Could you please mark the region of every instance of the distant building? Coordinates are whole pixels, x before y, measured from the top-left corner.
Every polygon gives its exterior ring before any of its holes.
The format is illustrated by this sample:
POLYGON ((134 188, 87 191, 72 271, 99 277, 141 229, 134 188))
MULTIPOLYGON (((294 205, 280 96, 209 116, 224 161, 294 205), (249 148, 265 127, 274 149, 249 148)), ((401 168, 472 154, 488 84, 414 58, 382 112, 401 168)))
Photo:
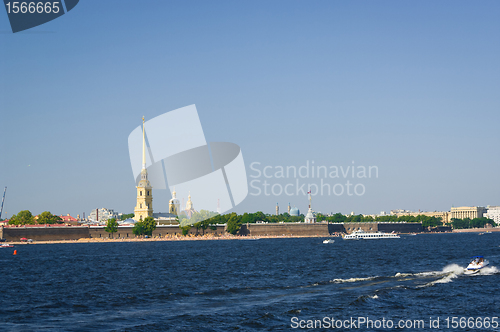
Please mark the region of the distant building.
POLYGON ((69 215, 71 214, 67 214, 66 216, 61 215, 59 216, 62 220, 63 223, 68 224, 78 224, 78 219, 77 219, 73 217, 69 215))
POLYGON ((451 210, 450 214, 451 214, 450 220, 455 218, 459 219, 463 219, 467 218, 471 219, 478 218, 482 218, 483 216, 486 212, 486 208, 484 207, 479 207, 473 206, 475 207, 452 207, 451 210))
POLYGON ((92 210, 89 216, 89 220, 95 222, 105 222, 109 220, 110 219, 114 218, 118 220, 122 218, 121 217, 122 213, 117 213, 112 209, 102 208, 98 208, 100 209, 96 209, 92 210))
POLYGON ((408 213, 413 213, 413 212, 409 210, 399 209, 394 209, 396 210, 391 210, 390 213, 392 215, 408 215, 408 213))
POLYGON ((300 210, 296 207, 292 207, 294 208, 291 208, 289 213, 291 217, 292 216, 298 216, 296 217, 300 216, 300 210))
POLYGON ((178 216, 174 214, 170 213, 164 213, 161 212, 157 213, 153 213, 152 217, 155 219, 157 225, 179 225, 178 216))
POLYGON ((133 225, 138 222, 136 221, 132 218, 127 218, 129 219, 121 220, 117 220, 117 221, 120 226, 127 225, 133 225))
POLYGON ((316 218, 315 214, 312 209, 312 202, 311 195, 311 191, 309 191, 309 206, 308 211, 305 217, 304 222, 307 223, 314 223, 316 222, 316 218))
POLYGON ((175 188, 174 191, 172 193, 172 198, 169 202, 169 213, 174 215, 178 216, 180 212, 180 203, 178 199, 176 197, 176 193, 175 188))
POLYGON ((190 218, 195 214, 199 212, 195 210, 194 207, 193 203, 191 199, 191 195, 189 193, 188 197, 188 201, 187 201, 185 210, 182 212, 189 218, 190 218))
POLYGON ((492 219, 495 223, 500 224, 500 206, 488 206, 487 208, 487 212, 484 216, 487 218, 492 219))

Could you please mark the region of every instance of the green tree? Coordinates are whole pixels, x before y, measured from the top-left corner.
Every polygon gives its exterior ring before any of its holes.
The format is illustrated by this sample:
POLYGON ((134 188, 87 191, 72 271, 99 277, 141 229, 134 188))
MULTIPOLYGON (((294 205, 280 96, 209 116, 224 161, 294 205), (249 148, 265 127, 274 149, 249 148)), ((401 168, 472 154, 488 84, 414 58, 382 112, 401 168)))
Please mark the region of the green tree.
POLYGON ((182 231, 183 236, 186 236, 189 232, 190 228, 191 230, 191 225, 187 225, 183 226, 179 225, 179 226, 182 231))
POLYGON ((10 225, 17 225, 34 224, 34 219, 32 213, 28 210, 22 210, 24 211, 20 211, 17 215, 13 215, 9 222, 10 225))
POLYGON ((199 210, 201 211, 192 214, 190 218, 189 218, 183 213, 179 215, 179 222, 181 226, 190 225, 194 225, 205 220, 210 219, 216 216, 218 216, 218 213, 206 210, 199 210))
POLYGON ((187 216, 183 213, 181 214, 177 217, 179 224, 180 225, 185 225, 189 224, 189 218, 187 218, 187 216))
POLYGON ((107 224, 105 228, 105 231, 112 234, 112 238, 114 233, 118 231, 118 223, 115 218, 110 218, 112 219, 108 219, 107 224))
POLYGON ((134 235, 139 236, 144 235, 144 225, 142 221, 136 222, 133 228, 132 231, 134 235))
POLYGON ((205 234, 205 230, 210 226, 210 219, 207 219, 200 221, 194 224, 194 226, 198 229, 196 230, 202 229, 203 233, 202 232, 203 236, 205 234))
POLYGON ((133 213, 129 213, 131 214, 123 214, 120 218, 122 221, 130 218, 132 218, 136 215, 133 213))
POLYGON ((144 225, 145 224, 141 221, 137 221, 132 229, 132 233, 133 233, 138 236, 143 235, 145 234, 144 225))
POLYGON ((364 216, 360 214, 358 215, 352 215, 347 217, 345 221, 346 222, 362 222, 364 217, 362 217, 364 216))
POLYGON ((466 218, 464 219, 452 218, 451 221, 451 223, 454 229, 463 229, 470 228, 470 219, 466 218))
POLYGON ((320 213, 317 213, 316 216, 316 221, 319 222, 327 220, 327 217, 324 215, 320 213))
POLYGON ((475 218, 471 220, 471 224, 472 228, 482 228, 486 226, 486 224, 490 224, 494 227, 496 226, 496 222, 495 224, 494 220, 484 217, 480 218, 475 218))
POLYGON ((146 217, 143 222, 144 230, 144 235, 152 236, 153 231, 156 229, 156 221, 151 217, 146 217))
POLYGON ((62 219, 58 216, 52 214, 48 211, 44 211, 46 212, 42 212, 38 217, 37 222, 39 224, 51 224, 62 223, 62 219))
POLYGON ((339 212, 340 213, 335 213, 334 215, 330 217, 330 221, 333 222, 340 223, 345 221, 347 217, 343 215, 343 214, 339 212))
POLYGON ((227 232, 232 234, 235 235, 236 235, 240 228, 241 224, 241 217, 239 217, 236 213, 232 213, 227 223, 227 227, 226 228, 227 232))

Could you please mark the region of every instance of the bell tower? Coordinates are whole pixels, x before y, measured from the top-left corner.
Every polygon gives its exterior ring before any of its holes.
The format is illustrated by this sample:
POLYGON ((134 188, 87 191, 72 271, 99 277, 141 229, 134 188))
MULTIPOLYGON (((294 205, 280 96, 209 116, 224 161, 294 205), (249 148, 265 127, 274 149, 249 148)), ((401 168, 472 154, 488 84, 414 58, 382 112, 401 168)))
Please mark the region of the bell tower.
POLYGON ((138 221, 140 220, 144 220, 145 218, 153 215, 152 196, 152 188, 150 183, 148 179, 148 175, 146 167, 146 152, 145 135, 145 131, 144 116, 143 119, 143 148, 142 163, 141 178, 138 184, 137 189, 137 202, 136 206, 134 210, 134 220, 138 221))

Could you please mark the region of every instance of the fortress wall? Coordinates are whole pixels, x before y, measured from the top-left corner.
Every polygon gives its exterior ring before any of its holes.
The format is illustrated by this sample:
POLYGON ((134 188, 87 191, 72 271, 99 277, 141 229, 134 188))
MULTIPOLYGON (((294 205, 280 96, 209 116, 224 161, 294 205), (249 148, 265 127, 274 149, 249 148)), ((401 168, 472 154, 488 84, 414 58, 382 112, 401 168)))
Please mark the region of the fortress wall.
POLYGON ((375 232, 380 231, 386 233, 396 232, 397 233, 417 233, 423 231, 421 223, 397 223, 369 222, 360 222, 358 223, 335 223, 329 224, 329 228, 330 234, 337 232, 344 232, 349 234, 356 230, 360 229, 366 232, 375 232))
MULTIPOLYGON (((156 230, 153 232, 153 236, 157 236, 162 237, 169 236, 182 235, 182 231, 177 224, 176 226, 166 226, 168 227, 162 226, 157 226, 156 230)), ((225 225, 217 225, 215 231, 209 227, 205 230, 201 229, 196 229, 195 227, 191 227, 191 228, 187 234, 190 235, 200 235, 207 234, 220 235, 225 233, 225 225)))
POLYGON ((430 229, 432 230, 430 231, 435 232, 452 232, 452 227, 450 226, 437 226, 430 229))
POLYGON ((339 233, 345 233, 346 231, 346 229, 344 223, 331 223, 329 224, 328 225, 328 230, 330 234, 339 233))
MULTIPOLYGON (((375 223, 337 223, 333 224, 321 223, 312 224, 300 223, 256 224, 245 224, 241 226, 240 235, 265 236, 280 236, 284 235, 307 236, 328 236, 334 233, 350 233, 357 229, 361 229, 367 232, 372 232, 381 231, 387 233, 393 232, 404 233, 423 232, 421 223, 375 223)), ((0 227, 0 237, 12 241, 19 241, 19 239, 24 237, 30 239, 41 241, 68 240, 77 240, 81 238, 136 238, 132 230, 133 226, 118 227, 118 231, 112 235, 108 233, 104 230, 105 226, 99 227, 61 227, 54 226, 52 227, 0 227)), ((156 227, 152 237, 181 236, 183 231, 176 225, 164 225, 156 227)), ((218 225, 215 230, 208 228, 204 231, 193 227, 189 230, 188 235, 196 235, 209 234, 220 235, 225 233, 225 225, 218 225)), ((449 231, 450 229, 440 227, 438 231, 449 231)))
MULTIPOLYGON (((90 227, 90 237, 95 238, 136 238, 137 236, 133 234, 133 226, 122 226, 118 227, 118 232, 111 234, 106 232, 104 226, 102 227, 90 227)), ((182 236, 182 231, 178 225, 160 225, 153 231, 152 236, 155 237, 178 236, 182 236)), ((193 227, 189 230, 188 234, 197 235, 210 234, 219 235, 225 232, 225 225, 218 225, 214 231, 209 227, 203 232, 202 228, 198 230, 193 227)))
POLYGON ((109 233, 105 231, 105 227, 103 226, 101 227, 90 227, 89 229, 89 233, 91 238, 133 238, 137 237, 133 234, 132 229, 134 227, 128 226, 122 227, 118 227, 118 231, 112 235, 109 233))
POLYGON ((419 233, 423 231, 422 224, 420 223, 378 223, 378 230, 382 232, 389 233, 395 231, 393 232, 400 233, 419 233))
POLYGON ((286 235, 309 236, 329 236, 328 223, 305 224, 307 223, 280 223, 274 224, 245 224, 241 226, 240 233, 241 235, 262 236, 279 236, 286 235))
POLYGON ((49 227, 4 227, 2 237, 9 241, 18 241, 22 238, 33 239, 33 240, 42 241, 67 240, 77 240, 81 238, 89 238, 89 228, 85 226, 83 227, 62 227, 53 226, 49 227))
POLYGON ((374 222, 356 222, 352 223, 344 223, 345 232, 349 234, 356 230, 360 229, 366 232, 376 232, 379 230, 378 227, 378 223, 374 222))

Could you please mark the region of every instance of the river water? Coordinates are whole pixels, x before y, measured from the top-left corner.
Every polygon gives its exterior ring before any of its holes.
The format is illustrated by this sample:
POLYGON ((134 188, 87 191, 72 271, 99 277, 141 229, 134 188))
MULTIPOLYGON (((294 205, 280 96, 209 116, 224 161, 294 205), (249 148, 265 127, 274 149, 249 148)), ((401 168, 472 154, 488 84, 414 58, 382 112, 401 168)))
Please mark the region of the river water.
POLYGON ((154 242, 58 244, 25 245, 0 250, 0 274, 2 278, 0 321, 0 331, 225 331, 298 330, 300 326, 328 329, 337 323, 338 330, 437 331, 469 331, 473 330, 500 331, 500 326, 493 317, 500 317, 500 273, 500 234, 473 234, 422 234, 394 239, 349 241, 336 238, 333 244, 322 244, 322 238, 154 242), (477 275, 463 275, 463 269, 473 255, 484 255, 491 264, 477 275))

